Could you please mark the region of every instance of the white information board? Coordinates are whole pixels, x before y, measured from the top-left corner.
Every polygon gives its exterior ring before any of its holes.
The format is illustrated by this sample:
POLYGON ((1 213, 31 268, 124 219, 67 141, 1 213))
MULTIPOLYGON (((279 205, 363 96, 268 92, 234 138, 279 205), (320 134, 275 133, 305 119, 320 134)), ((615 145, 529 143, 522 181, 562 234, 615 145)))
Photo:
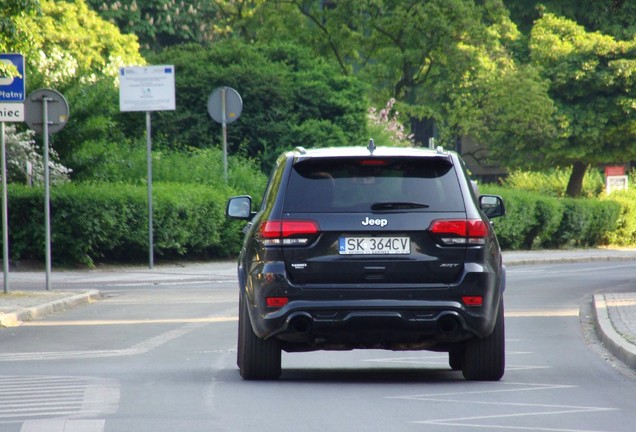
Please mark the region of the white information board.
POLYGON ((119 78, 120 82, 120 111, 152 111, 175 110, 176 105, 175 100, 175 73, 174 66, 170 65, 160 65, 156 66, 130 67, 124 67, 120 68, 119 78))
POLYGON ((619 176, 606 176, 606 193, 610 195, 613 191, 626 190, 628 189, 628 175, 623 175, 619 176))
POLYGON ((0 102, 0 122, 23 122, 25 117, 25 111, 23 103, 4 103, 0 102))

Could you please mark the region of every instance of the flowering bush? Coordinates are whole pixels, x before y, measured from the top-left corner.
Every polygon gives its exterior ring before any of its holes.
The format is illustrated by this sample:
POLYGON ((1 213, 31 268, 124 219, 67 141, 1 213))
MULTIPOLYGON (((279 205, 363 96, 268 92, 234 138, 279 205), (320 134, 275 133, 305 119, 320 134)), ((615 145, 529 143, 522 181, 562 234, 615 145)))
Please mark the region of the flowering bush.
MULTIPOLYGON (((377 108, 371 106, 368 110, 368 117, 372 131, 386 136, 390 145, 409 146, 413 145, 413 134, 406 134, 404 125, 398 119, 400 113, 394 110, 394 106, 396 102, 395 98, 391 98, 383 109, 378 112, 377 108)), ((382 138, 374 137, 381 144, 382 138)))
MULTIPOLYGON (((44 183, 44 161, 39 146, 36 145, 34 138, 35 132, 31 130, 19 133, 14 125, 7 125, 5 129, 5 137, 7 157, 7 178, 8 182, 16 182, 27 183, 31 181, 34 183, 44 183)), ((49 148, 49 177, 51 183, 61 183, 68 182, 71 170, 58 163, 58 154, 51 148, 49 148)))

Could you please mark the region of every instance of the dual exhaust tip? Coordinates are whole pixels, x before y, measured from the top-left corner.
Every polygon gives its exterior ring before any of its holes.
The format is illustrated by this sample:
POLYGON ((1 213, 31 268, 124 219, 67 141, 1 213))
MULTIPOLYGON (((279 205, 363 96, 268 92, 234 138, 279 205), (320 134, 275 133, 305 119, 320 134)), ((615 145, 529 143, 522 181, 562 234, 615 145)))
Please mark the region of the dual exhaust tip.
MULTIPOLYGON (((287 329, 295 333, 301 335, 309 335, 313 332, 314 323, 313 319, 308 313, 296 313, 289 317, 287 329)), ((438 332, 446 335, 454 333, 461 329, 462 327, 459 317, 455 314, 451 313, 444 313, 436 320, 436 327, 438 332)))

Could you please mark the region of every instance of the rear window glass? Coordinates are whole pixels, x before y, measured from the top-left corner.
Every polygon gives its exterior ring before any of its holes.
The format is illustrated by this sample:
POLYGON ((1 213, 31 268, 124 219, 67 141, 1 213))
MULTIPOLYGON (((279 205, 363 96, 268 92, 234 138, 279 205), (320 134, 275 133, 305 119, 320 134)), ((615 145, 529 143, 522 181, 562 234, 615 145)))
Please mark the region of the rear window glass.
POLYGON ((295 164, 288 185, 284 207, 284 212, 367 212, 372 210, 447 211, 463 211, 464 207, 457 176, 450 161, 439 158, 382 158, 322 159, 315 158, 295 164))

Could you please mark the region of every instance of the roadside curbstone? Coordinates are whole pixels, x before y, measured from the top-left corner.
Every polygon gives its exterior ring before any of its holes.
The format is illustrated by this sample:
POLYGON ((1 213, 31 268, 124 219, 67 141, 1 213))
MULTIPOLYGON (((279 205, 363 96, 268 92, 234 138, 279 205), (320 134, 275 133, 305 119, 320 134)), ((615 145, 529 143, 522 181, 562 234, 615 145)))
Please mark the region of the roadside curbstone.
POLYGON ((53 313, 69 309, 82 304, 91 303, 101 298, 101 293, 97 290, 91 290, 45 303, 43 304, 19 309, 14 312, 0 314, 0 327, 14 327, 20 325, 22 322, 34 320, 53 313))

